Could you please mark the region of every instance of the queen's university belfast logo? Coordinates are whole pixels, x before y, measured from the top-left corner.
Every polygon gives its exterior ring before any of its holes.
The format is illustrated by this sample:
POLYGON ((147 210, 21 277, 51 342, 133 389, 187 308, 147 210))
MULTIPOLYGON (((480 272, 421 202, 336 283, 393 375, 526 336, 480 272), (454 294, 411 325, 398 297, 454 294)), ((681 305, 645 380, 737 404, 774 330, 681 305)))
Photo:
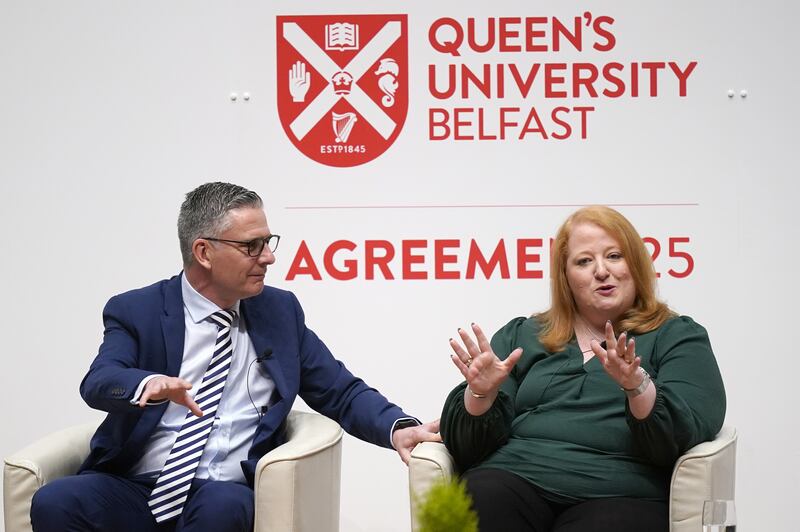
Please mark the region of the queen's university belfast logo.
POLYGON ((277 16, 277 98, 279 115, 284 130, 294 145, 309 158, 326 165, 341 167, 357 166, 377 158, 391 146, 402 129, 408 111, 408 36, 406 15, 311 15, 311 16, 277 16))

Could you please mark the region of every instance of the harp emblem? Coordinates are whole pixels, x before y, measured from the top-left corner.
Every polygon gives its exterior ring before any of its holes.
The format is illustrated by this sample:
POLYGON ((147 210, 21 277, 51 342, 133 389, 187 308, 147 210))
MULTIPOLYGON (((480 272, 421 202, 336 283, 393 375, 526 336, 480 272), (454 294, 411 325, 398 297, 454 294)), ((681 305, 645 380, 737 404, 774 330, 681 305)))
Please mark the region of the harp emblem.
POLYGON ((340 114, 333 112, 332 115, 332 124, 336 143, 346 143, 355 124, 357 121, 356 113, 350 112, 340 114))

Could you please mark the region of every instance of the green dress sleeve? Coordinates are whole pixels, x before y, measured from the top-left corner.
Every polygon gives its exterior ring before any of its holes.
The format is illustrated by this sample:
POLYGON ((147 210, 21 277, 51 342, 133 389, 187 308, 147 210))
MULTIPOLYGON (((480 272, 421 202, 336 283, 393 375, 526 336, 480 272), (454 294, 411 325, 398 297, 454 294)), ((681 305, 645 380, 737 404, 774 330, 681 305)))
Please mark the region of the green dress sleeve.
MULTIPOLYGON (((515 415, 514 402, 517 391, 519 377, 516 366, 501 386, 498 396, 488 411, 479 416, 473 416, 466 410, 463 396, 467 383, 462 381, 448 396, 443 407, 440 424, 440 431, 444 443, 453 457, 458 470, 462 472, 479 463, 506 442, 510 436, 512 422, 515 415)), ((515 318, 493 336, 491 343, 492 348, 499 359, 505 359, 517 346, 517 331, 526 318, 515 318)))
POLYGON ((657 330, 650 362, 653 380, 656 384, 656 399, 653 409, 647 418, 639 421, 632 415, 626 400, 626 419, 639 452, 655 464, 665 467, 672 467, 678 457, 694 445, 704 441, 712 440, 722 427, 726 408, 726 397, 721 375, 706 330, 689 317, 681 316, 670 320, 657 330))

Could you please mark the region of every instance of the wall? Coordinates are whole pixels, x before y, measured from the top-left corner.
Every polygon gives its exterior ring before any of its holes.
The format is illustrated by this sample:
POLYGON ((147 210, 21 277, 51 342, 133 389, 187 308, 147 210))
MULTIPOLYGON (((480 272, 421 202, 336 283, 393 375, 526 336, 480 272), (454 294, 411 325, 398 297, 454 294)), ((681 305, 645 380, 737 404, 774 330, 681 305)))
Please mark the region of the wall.
MULTIPOLYGON (((5 368, 0 393, 5 422, 0 452, 4 456, 57 428, 102 417, 82 404, 76 389, 101 340, 100 310, 110 295, 178 273, 180 265, 174 226, 182 195, 203 181, 225 178, 261 192, 272 229, 284 237, 268 282, 296 293, 306 309, 307 322, 353 371, 423 420, 437 418, 444 397, 460 377, 448 358, 447 339, 473 320, 492 331, 513 317, 544 309, 548 303, 548 244, 560 222, 580 204, 614 204, 662 248, 656 260, 662 298, 708 328, 728 390, 728 423, 738 428, 737 508, 742 529, 789 531, 800 468, 794 412, 798 363, 794 351, 797 252, 795 140, 798 106, 789 93, 800 81, 792 63, 799 44, 790 23, 800 13, 794 4, 707 2, 593 2, 591 18, 610 16, 614 45, 604 52, 590 47, 608 40, 585 25, 585 49, 568 46, 543 52, 467 51, 457 57, 437 51, 428 39, 432 23, 444 17, 485 24, 488 18, 547 16, 570 22, 587 9, 579 2, 407 3, 390 12, 407 15, 408 63, 400 65, 398 102, 406 89, 408 108, 400 131, 382 155, 359 166, 329 167, 301 154, 283 128, 276 102, 280 96, 283 115, 298 111, 286 98, 287 69, 276 66, 277 15, 374 13, 375 4, 347 1, 323 5, 312 2, 117 2, 37 0, 0 4, 0 217, 3 229, 2 291, 5 368), (658 71, 656 96, 650 96, 649 74, 640 69, 640 96, 591 96, 545 98, 540 77, 526 99, 509 88, 504 98, 482 96, 473 89, 470 98, 438 99, 431 94, 428 64, 442 72, 452 63, 482 72, 482 64, 515 64, 527 73, 533 63, 623 63, 661 62, 698 63, 686 80, 685 96, 669 66, 658 71), (522 122, 532 106, 542 115, 549 138, 511 128, 505 140, 456 140, 431 123, 430 108, 484 108, 484 137, 498 131, 500 107, 520 107, 522 122), (488 255, 503 238, 510 262, 508 280, 498 273, 467 278, 471 239, 488 255), (395 279, 366 279, 365 241, 387 241, 397 254, 388 265, 395 279), (333 268, 347 272, 347 259, 358 260, 356 278, 337 281, 325 269, 323 255, 330 244, 347 240, 356 247, 333 254, 333 268), (584 128, 572 110, 569 137, 549 115, 557 107, 588 107, 584 128), (304 242, 320 270, 321 280, 291 270, 304 242), (458 272, 459 279, 436 279, 436 240, 452 240, 441 253, 456 257, 441 270, 458 272), (402 242, 420 258, 406 272, 427 272, 427 279, 403 279, 402 242), (516 241, 527 243, 524 271, 542 271, 539 279, 517 271, 516 241)), ((408 530, 406 470, 395 455, 348 437, 343 452, 342 531, 408 530)), ((462 136, 478 136, 478 110, 463 113, 462 136)), ((365 121, 354 125, 351 142, 374 142, 365 121)))

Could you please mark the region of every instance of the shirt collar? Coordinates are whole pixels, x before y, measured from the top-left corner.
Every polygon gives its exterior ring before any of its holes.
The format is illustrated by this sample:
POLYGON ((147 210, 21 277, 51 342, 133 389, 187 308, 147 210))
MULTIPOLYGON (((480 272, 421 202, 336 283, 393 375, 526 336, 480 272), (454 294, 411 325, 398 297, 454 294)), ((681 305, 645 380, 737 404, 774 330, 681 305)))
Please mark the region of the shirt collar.
POLYGON ((203 321, 208 319, 213 313, 222 310, 232 310, 239 314, 240 301, 237 301, 230 309, 222 309, 214 303, 198 292, 194 288, 187 279, 185 273, 181 273, 181 285, 184 307, 189 316, 196 325, 203 321))

